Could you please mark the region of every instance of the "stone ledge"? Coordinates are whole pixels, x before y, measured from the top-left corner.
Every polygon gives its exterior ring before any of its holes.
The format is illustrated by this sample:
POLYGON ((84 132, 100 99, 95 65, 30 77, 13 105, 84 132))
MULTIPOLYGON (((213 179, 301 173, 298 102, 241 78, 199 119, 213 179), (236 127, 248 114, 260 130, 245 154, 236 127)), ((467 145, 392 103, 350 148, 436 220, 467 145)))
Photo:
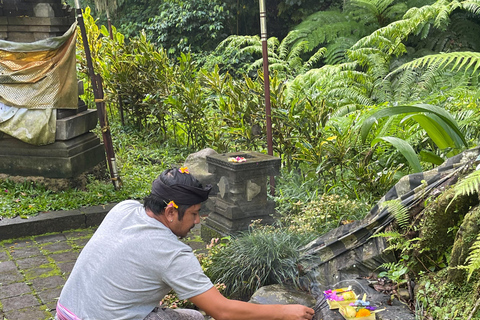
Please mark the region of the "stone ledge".
POLYGON ((29 236, 39 235, 52 232, 60 232, 72 229, 86 228, 99 225, 107 213, 116 203, 90 207, 86 207, 74 210, 64 211, 53 211, 39 214, 35 216, 25 219, 18 217, 0 220, 0 240, 4 240, 24 237, 29 236))

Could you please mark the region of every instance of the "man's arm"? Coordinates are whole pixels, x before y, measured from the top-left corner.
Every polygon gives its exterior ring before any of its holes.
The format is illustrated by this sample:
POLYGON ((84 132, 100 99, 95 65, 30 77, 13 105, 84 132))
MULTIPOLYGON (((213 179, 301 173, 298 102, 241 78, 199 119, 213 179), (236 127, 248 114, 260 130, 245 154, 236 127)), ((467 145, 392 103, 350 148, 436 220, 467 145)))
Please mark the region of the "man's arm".
POLYGON ((314 314, 314 310, 302 305, 262 305, 227 299, 214 287, 204 293, 191 298, 189 300, 216 320, 306 320, 311 320, 314 314))

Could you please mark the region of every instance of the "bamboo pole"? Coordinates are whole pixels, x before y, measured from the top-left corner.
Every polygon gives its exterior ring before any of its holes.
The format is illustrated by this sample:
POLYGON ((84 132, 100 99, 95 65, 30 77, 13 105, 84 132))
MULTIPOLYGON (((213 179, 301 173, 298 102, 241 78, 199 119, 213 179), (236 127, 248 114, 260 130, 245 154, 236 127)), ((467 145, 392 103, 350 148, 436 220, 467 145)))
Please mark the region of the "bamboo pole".
MULTIPOLYGON (((269 80, 268 48, 267 43, 267 34, 266 11, 265 0, 259 0, 260 18, 261 39, 262 45, 263 67, 264 84, 265 100, 266 120, 267 142, 267 151, 269 155, 273 156, 273 147, 271 115, 270 87, 269 80)), ((273 176, 270 176, 270 192, 272 196, 275 194, 275 181, 273 176)))
POLYGON ((102 133, 103 141, 107 157, 107 161, 109 168, 112 182, 116 190, 120 189, 121 185, 121 180, 118 173, 111 135, 110 129, 108 123, 107 115, 105 111, 105 106, 101 75, 96 75, 94 71, 87 35, 79 0, 75 0, 76 11, 77 15, 77 22, 80 27, 85 53, 87 62, 87 66, 96 104, 99 121, 102 133))

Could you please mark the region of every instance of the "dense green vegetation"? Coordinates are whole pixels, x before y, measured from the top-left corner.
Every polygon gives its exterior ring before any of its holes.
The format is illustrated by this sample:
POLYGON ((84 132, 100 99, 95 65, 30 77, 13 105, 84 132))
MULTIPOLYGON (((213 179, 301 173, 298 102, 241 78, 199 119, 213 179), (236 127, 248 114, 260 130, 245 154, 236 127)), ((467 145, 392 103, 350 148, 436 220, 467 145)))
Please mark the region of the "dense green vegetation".
MULTIPOLYGON (((239 266, 235 254, 248 245, 254 273, 218 279, 226 282, 226 293, 247 294, 260 285, 292 278, 291 262, 295 260, 298 247, 309 239, 300 234, 319 235, 348 221, 362 219, 369 209, 401 176, 435 167, 448 158, 479 143, 478 83, 480 32, 479 16, 480 4, 477 0, 453 1, 427 1, 353 0, 341 2, 305 0, 268 1, 268 50, 270 76, 274 151, 282 160, 282 174, 277 178, 276 201, 279 218, 277 229, 258 229, 213 252, 208 264, 212 275, 225 273, 214 261, 228 257, 233 270, 239 266), (280 240, 290 254, 272 261, 271 270, 256 265, 271 247, 269 236, 280 240)), ((209 146, 219 152, 239 150, 266 151, 266 139, 261 44, 258 34, 258 2, 247 0, 231 1, 123 0, 110 15, 114 25, 111 40, 107 28, 96 20, 97 15, 86 8, 84 16, 96 72, 103 77, 109 117, 123 185, 119 192, 107 181, 90 180, 86 190, 50 191, 32 183, 16 184, 0 180, 0 207, 6 208, 4 216, 29 215, 43 211, 73 208, 145 196, 155 176, 168 165, 182 163, 189 153, 209 146)), ((466 319, 475 313, 478 287, 478 242, 471 257, 468 281, 459 285, 440 281, 446 269, 415 274, 422 285, 416 300, 417 319, 466 319), (462 294, 464 306, 452 308, 459 303, 457 294, 462 294)), ((86 86, 85 101, 92 102, 82 41, 80 37, 77 48, 79 76, 86 86)), ((411 266, 403 256, 388 275, 401 283, 411 266)), ((414 245, 398 232, 388 235, 399 244, 398 252, 406 252, 414 245)), ((451 247, 438 254, 448 263, 451 247)), ((84 1, 93 7, 93 1, 84 1)))

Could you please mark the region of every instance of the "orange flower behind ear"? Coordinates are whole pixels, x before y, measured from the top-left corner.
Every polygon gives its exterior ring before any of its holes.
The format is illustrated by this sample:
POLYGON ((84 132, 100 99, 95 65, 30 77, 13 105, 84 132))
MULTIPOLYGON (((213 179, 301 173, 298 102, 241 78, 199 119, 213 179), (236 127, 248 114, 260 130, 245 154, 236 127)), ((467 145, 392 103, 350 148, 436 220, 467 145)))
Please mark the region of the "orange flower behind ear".
POLYGON ((367 309, 363 308, 359 310, 358 310, 356 314, 356 317, 365 317, 370 315, 372 313, 367 309))

